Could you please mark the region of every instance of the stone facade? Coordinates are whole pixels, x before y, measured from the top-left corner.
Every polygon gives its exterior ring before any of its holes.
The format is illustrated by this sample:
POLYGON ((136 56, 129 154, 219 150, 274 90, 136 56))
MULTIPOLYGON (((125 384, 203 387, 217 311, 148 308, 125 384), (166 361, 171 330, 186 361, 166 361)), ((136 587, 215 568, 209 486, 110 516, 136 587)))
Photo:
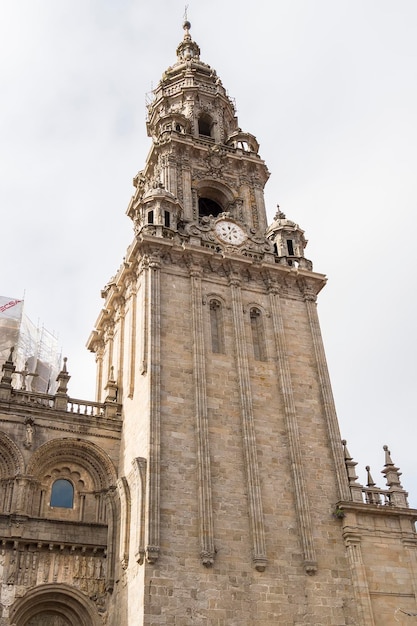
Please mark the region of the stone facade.
POLYGON ((239 129, 234 106, 214 70, 202 62, 186 21, 184 38, 177 50, 177 62, 165 72, 149 106, 147 127, 153 143, 144 169, 134 179, 135 193, 127 210, 136 234, 121 267, 102 292, 105 302, 88 345, 97 358, 97 402, 84 402, 69 398, 66 365, 60 373, 55 396, 15 389, 13 353, 5 365, 0 385, 1 571, 1 624, 30 625, 140 626, 327 625, 389 626, 397 618, 416 612, 416 511, 410 509, 387 447, 385 453, 386 490, 377 488, 370 476, 366 488, 357 482, 354 463, 340 437, 315 302, 326 281, 303 255, 306 244, 303 230, 279 210, 268 228, 262 190, 269 176, 255 137, 239 129), (72 501, 63 503, 56 492, 59 485, 71 492, 72 501))

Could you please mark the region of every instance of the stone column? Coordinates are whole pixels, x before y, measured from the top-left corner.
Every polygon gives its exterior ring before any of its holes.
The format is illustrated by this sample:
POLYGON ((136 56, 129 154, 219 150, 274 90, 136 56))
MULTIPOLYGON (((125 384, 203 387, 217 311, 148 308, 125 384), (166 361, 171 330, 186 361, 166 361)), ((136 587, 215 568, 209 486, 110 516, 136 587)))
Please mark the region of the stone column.
POLYGON ((96 398, 98 402, 102 402, 103 386, 103 359, 105 346, 103 341, 97 341, 94 345, 96 365, 97 365, 96 393, 96 398))
POLYGON ((182 180, 183 200, 184 220, 189 221, 196 219, 193 211, 194 207, 193 196, 191 188, 191 168, 188 159, 183 156, 182 180))

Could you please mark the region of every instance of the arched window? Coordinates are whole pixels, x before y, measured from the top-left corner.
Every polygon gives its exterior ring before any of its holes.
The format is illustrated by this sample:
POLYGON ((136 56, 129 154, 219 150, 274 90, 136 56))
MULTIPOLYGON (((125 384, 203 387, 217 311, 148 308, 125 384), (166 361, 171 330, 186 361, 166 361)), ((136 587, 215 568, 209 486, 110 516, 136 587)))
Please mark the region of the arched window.
POLYGON ((212 137, 212 127, 213 123, 211 117, 207 114, 202 114, 199 119, 198 121, 198 125, 199 135, 201 135, 207 137, 212 137))
POLYGON ((254 354, 255 360, 266 361, 266 348, 263 324, 262 315, 261 311, 257 308, 253 307, 250 311, 250 317, 252 336, 254 354))
POLYGON ((218 300, 212 299, 214 300, 210 300, 210 320, 211 332, 212 348, 212 352, 217 353, 224 353, 224 337, 223 332, 222 309, 221 304, 218 300))
POLYGON ((53 507, 69 508, 73 508, 74 500, 74 488, 72 484, 69 480, 63 479, 58 479, 53 483, 51 493, 50 506, 53 507))
POLYGON ((199 217, 207 217, 211 215, 215 217, 223 211, 222 207, 215 201, 209 198, 204 197, 200 197, 198 201, 199 213, 199 217))

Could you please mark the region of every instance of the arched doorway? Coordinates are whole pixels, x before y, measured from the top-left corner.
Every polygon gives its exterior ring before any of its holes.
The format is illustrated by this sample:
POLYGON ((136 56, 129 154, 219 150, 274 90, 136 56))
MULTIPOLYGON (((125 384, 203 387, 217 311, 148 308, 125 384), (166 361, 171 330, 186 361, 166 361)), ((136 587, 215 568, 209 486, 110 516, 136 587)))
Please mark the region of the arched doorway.
POLYGON ((22 598, 16 602, 11 611, 11 622, 17 626, 98 626, 101 622, 95 606, 83 593, 64 584, 47 584, 32 589, 22 598))
POLYGON ((65 617, 54 612, 43 612, 32 618, 27 622, 27 626, 72 626, 71 622, 65 617))

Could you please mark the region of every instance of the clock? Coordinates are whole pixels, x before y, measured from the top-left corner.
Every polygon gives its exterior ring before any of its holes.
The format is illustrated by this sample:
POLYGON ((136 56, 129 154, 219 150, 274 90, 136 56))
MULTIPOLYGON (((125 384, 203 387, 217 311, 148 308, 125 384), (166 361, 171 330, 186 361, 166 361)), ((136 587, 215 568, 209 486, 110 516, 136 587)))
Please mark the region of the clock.
POLYGON ((218 238, 226 243, 234 245, 238 245, 242 244, 245 240, 247 236, 243 229, 238 225, 233 222, 226 220, 222 220, 217 222, 215 226, 215 231, 218 238))

